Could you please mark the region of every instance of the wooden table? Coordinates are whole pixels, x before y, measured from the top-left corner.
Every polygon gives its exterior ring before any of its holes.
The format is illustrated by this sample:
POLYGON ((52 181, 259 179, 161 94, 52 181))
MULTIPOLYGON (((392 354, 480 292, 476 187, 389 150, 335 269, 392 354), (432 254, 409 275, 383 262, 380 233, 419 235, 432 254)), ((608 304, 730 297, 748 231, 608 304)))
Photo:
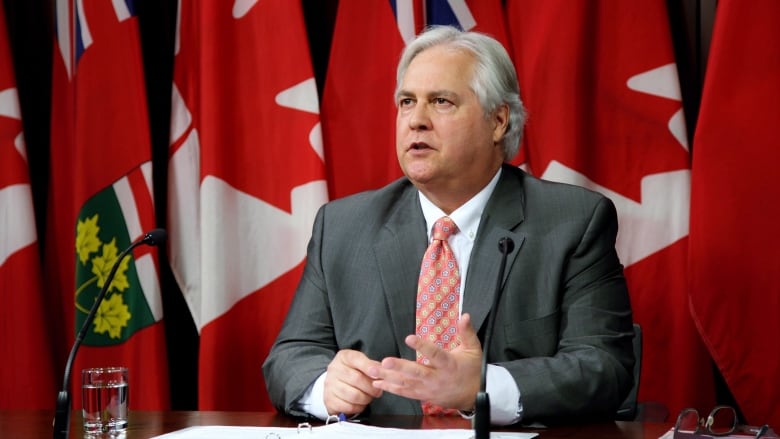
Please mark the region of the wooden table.
MULTIPOLYGON (((297 427, 298 420, 271 412, 223 412, 201 411, 131 411, 126 439, 144 439, 192 426, 214 425, 297 427)), ((572 426, 560 426, 544 429, 533 429, 513 427, 504 431, 533 431, 539 433, 540 439, 579 438, 620 439, 656 439, 663 434, 672 426, 668 423, 614 422, 572 426)), ((17 439, 36 438, 49 438, 53 436, 52 425, 54 411, 38 410, 0 410, 0 437, 17 439)), ((455 417, 438 418, 438 417, 384 416, 369 420, 372 425, 401 428, 452 428, 471 429, 470 421, 455 417)), ((81 412, 74 411, 71 420, 70 439, 83 438, 81 412)), ((495 427, 492 431, 502 430, 495 427)))

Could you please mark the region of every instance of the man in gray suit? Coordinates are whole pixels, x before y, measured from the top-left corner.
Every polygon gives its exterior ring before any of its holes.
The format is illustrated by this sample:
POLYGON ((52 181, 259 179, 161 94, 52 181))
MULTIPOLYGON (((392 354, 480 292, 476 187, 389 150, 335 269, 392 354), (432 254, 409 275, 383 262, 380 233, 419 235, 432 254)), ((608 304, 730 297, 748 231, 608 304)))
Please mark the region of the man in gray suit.
POLYGON ((488 314, 494 311, 496 322, 488 352, 487 390, 490 396, 492 423, 501 425, 524 421, 611 418, 633 385, 632 318, 625 280, 614 246, 617 232, 616 210, 608 198, 579 187, 542 181, 504 163, 516 155, 525 118, 514 69, 505 48, 488 36, 440 26, 424 32, 404 50, 398 69, 396 96, 397 110, 396 146, 399 162, 406 177, 377 190, 337 200, 323 206, 316 217, 303 275, 286 320, 263 367, 269 394, 278 410, 294 415, 311 415, 322 419, 335 414, 422 414, 421 401, 466 413, 473 409, 480 382, 482 346, 488 314), (459 267, 457 346, 449 350, 415 334, 418 275, 434 222, 445 215, 453 220, 458 231, 447 240, 459 267), (507 236, 516 244, 508 257, 499 306, 491 310, 502 255, 497 242, 507 236), (415 360, 416 352, 430 359, 426 365, 415 360))

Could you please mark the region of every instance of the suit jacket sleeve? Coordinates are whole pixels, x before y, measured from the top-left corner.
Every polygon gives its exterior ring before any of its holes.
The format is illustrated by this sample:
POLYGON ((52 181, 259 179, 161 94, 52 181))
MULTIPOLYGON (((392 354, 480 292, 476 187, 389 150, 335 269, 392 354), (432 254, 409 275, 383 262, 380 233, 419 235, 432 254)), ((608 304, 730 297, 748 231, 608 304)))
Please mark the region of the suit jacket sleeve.
MULTIPOLYGON (((295 415, 304 415, 296 407, 296 403, 318 376, 323 373, 334 356, 341 349, 359 350, 370 358, 401 357, 413 359, 415 353, 403 343, 404 336, 414 333, 414 320, 417 276, 421 259, 427 245, 424 222, 414 188, 407 181, 399 181, 378 191, 365 193, 333 201, 323 206, 317 214, 308 248, 304 272, 281 330, 263 366, 263 371, 270 398, 278 410, 295 415)), ((375 412, 394 414, 421 414, 419 402, 386 393, 372 403, 370 408, 375 412)))
MULTIPOLYGON (((491 346, 490 362, 504 366, 514 378, 521 393, 525 420, 539 420, 549 422, 612 417, 633 384, 632 369, 634 360, 631 342, 633 335, 630 303, 622 266, 616 253, 617 216, 613 203, 603 196, 580 188, 540 181, 526 177, 524 183, 523 220, 510 231, 521 244, 508 271, 491 346)), ((487 218, 488 227, 500 227, 491 218, 487 218)))
POLYGON ((297 410, 294 404, 319 375, 323 373, 336 352, 337 348, 333 332, 328 330, 333 325, 328 311, 328 303, 321 271, 319 241, 323 226, 323 211, 321 208, 316 217, 313 229, 313 236, 308 245, 307 262, 295 296, 278 338, 263 366, 266 384, 270 398, 279 411, 301 416, 307 415, 297 410))

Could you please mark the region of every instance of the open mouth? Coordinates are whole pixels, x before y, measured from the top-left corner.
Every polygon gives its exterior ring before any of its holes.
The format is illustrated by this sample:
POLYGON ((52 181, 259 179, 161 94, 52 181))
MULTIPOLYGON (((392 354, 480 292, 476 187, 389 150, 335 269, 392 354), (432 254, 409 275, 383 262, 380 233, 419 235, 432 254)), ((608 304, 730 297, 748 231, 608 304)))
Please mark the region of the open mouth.
POLYGON ((423 142, 415 142, 410 145, 409 149, 412 150, 418 150, 429 149, 430 147, 429 145, 423 142))

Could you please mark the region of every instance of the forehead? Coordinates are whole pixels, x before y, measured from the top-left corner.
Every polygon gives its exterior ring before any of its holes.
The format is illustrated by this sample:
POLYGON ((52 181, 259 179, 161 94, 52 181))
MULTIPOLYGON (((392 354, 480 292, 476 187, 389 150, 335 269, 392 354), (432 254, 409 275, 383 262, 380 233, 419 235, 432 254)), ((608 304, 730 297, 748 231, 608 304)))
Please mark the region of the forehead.
POLYGON ((466 50, 443 45, 439 45, 427 49, 419 53, 411 61, 403 77, 402 88, 435 86, 435 88, 450 87, 468 87, 472 79, 475 62, 474 56, 466 50))

